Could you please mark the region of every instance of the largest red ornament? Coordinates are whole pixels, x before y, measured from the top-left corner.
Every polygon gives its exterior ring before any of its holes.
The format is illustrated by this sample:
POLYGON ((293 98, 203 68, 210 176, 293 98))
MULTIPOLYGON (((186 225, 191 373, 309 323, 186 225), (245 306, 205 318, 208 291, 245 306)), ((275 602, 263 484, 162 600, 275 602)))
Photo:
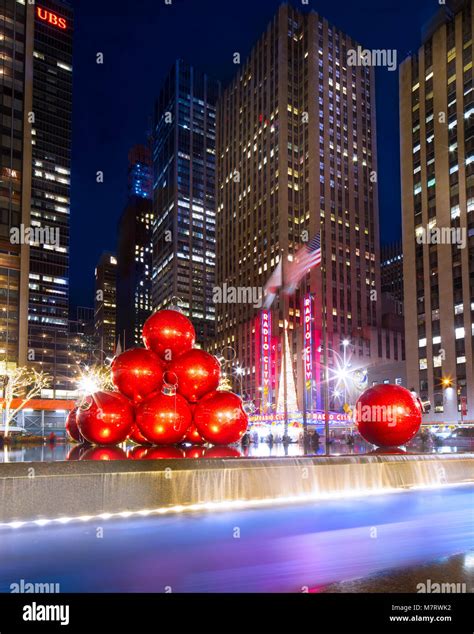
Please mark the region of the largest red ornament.
POLYGON ((84 398, 77 415, 77 422, 80 433, 89 442, 99 445, 114 445, 122 442, 126 439, 130 432, 134 417, 132 405, 124 396, 116 392, 100 391, 84 398))
POLYGON ((141 401, 161 386, 163 375, 163 367, 160 359, 153 351, 142 348, 133 348, 115 357, 112 362, 111 366, 113 383, 120 392, 137 403, 141 401))
POLYGON ((198 404, 194 413, 194 423, 198 431, 204 439, 211 443, 219 445, 227 445, 238 441, 242 437, 246 430, 248 425, 248 417, 243 408, 243 404, 240 398, 235 393, 224 391, 217 391, 203 398, 198 404))
POLYGON ((146 439, 152 443, 162 445, 178 443, 183 440, 192 421, 192 415, 189 407, 185 399, 177 394, 169 395, 160 393, 152 397, 137 407, 136 412, 136 425, 146 439))
POLYGON ((175 375, 178 393, 191 402, 196 402, 210 392, 216 390, 219 384, 220 376, 220 365, 216 357, 200 349, 194 349, 180 356, 171 363, 168 368, 170 376, 175 375))
POLYGON ((150 316, 145 323, 143 329, 143 339, 147 348, 151 349, 163 360, 168 362, 173 360, 181 354, 193 348, 196 337, 195 330, 190 320, 183 314, 175 310, 166 309, 157 312, 150 316))
POLYGON ((415 436, 420 427, 422 419, 422 410, 419 402, 410 391, 401 386, 388 384, 379 384, 365 390, 356 403, 355 412, 355 422, 362 437, 367 441, 381 447, 393 447, 405 444, 415 436))

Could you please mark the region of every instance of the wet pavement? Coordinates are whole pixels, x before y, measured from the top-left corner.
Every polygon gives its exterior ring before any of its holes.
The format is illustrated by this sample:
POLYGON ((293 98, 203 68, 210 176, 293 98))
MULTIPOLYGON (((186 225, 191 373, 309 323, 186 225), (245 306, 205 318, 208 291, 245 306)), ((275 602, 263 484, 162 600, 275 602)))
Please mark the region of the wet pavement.
POLYGON ((30 583, 59 583, 61 592, 167 592, 228 592, 303 592, 331 587, 340 592, 363 591, 367 587, 416 593, 416 585, 439 574, 440 580, 461 582, 467 577, 458 566, 465 566, 468 572, 472 564, 474 486, 464 485, 431 490, 420 490, 252 510, 186 513, 170 516, 105 520, 100 518, 70 524, 1 529, 0 534, 0 591, 9 593, 11 584, 24 580, 30 583), (461 558, 450 560, 456 554, 461 558))
POLYGON ((426 593, 438 594, 461 593, 474 593, 474 549, 466 553, 449 557, 442 558, 432 563, 411 567, 398 571, 386 570, 362 579, 355 579, 319 588, 312 588, 310 591, 324 593, 426 593))

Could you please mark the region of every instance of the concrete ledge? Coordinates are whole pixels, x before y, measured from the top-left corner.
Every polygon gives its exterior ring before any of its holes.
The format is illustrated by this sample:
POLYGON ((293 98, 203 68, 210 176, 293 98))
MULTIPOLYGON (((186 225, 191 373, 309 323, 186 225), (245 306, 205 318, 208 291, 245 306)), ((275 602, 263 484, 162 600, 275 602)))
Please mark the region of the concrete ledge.
POLYGON ((334 495, 374 493, 417 486, 436 486, 474 482, 474 453, 464 454, 425 454, 256 459, 161 460, 139 461, 87 461, 44 463, 13 463, 0 465, 0 522, 27 521, 144 510, 172 506, 236 500, 258 500, 272 498, 306 496, 322 497, 334 495))

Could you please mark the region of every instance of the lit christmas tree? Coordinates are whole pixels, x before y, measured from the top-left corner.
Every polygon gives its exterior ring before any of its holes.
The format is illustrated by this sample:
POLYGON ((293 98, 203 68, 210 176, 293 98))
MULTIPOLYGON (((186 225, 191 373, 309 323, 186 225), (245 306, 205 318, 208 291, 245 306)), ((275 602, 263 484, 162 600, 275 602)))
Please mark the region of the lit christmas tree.
POLYGON ((286 375, 286 386, 287 396, 286 394, 287 410, 288 413, 293 413, 298 411, 298 407, 296 389, 293 370, 292 356, 290 352, 288 334, 285 329, 284 338, 285 354, 282 358, 286 359, 286 364, 282 364, 278 393, 277 408, 277 413, 282 414, 285 412, 285 396, 284 392, 285 378, 284 372, 286 375))

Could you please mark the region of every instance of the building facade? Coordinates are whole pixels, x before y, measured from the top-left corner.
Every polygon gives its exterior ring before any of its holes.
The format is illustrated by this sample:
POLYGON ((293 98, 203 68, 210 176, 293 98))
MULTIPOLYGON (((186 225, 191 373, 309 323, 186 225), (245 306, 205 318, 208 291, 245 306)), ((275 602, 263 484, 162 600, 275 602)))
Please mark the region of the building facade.
POLYGON ((129 152, 129 162, 128 201, 119 223, 117 255, 117 336, 123 349, 142 345, 141 335, 144 323, 152 311, 152 241, 153 235, 152 170, 151 150, 145 146, 136 146, 129 152))
POLYGON ((403 249, 401 241, 382 246, 381 251, 381 287, 382 293, 388 293, 397 301, 403 302, 403 249))
POLYGON ((436 421, 474 420, 474 362, 473 358, 474 326, 474 95, 472 81, 472 46, 473 22, 472 1, 468 0, 449 4, 443 8, 426 33, 423 44, 417 52, 403 62, 400 72, 401 155, 403 228, 404 292, 408 381, 432 407, 425 418, 436 421))
POLYGON ((165 81, 155 107, 153 142, 154 181, 153 194, 154 229, 153 234, 153 308, 158 309, 177 305, 191 318, 196 329, 198 343, 205 345, 214 338, 215 308, 212 298, 215 276, 215 164, 216 106, 220 88, 218 83, 183 61, 177 60, 165 81))
POLYGON ((117 260, 116 256, 110 253, 103 253, 100 258, 97 266, 95 270, 95 292, 94 323, 95 337, 98 347, 98 361, 102 364, 108 359, 113 358, 116 350, 117 341, 116 334, 116 295, 117 273, 117 260))
POLYGON ((256 301, 223 301, 216 304, 217 322, 216 351, 233 348, 239 365, 236 386, 262 410, 274 408, 283 358, 282 333, 285 319, 288 324, 289 344, 300 408, 305 389, 313 407, 321 407, 322 365, 335 365, 343 350, 343 340, 351 342, 352 370, 382 356, 381 336, 372 336, 381 326, 381 303, 374 76, 373 67, 349 64, 350 52, 358 49, 355 41, 315 12, 304 14, 284 4, 224 92, 218 111, 217 180, 217 287, 226 288, 224 300, 229 297, 229 288, 251 288, 255 300, 282 257, 291 260, 301 247, 320 232, 323 264, 306 276, 293 296, 277 298, 269 311, 263 311, 256 301), (309 345, 311 357, 304 355, 309 345))
POLYGON ((1 360, 9 364, 31 364, 53 376, 56 397, 66 397, 69 391, 72 366, 68 352, 70 171, 71 151, 72 61, 73 13, 69 3, 58 0, 47 0, 33 4, 11 0, 2 0, 0 20, 1 50, 0 98, 2 107, 2 134, 0 220, 0 294, 2 327, 0 337, 1 360))

